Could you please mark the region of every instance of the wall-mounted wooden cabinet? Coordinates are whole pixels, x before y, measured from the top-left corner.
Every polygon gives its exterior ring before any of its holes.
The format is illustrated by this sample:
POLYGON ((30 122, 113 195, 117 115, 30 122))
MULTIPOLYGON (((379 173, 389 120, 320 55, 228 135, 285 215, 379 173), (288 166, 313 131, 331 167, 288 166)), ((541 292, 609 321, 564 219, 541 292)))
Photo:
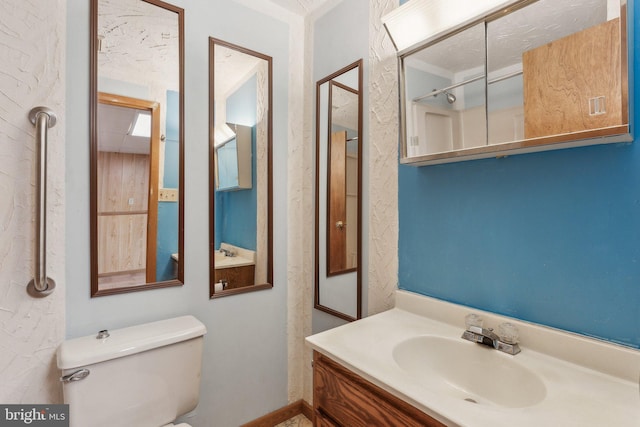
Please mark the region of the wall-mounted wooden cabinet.
POLYGON ((407 403, 385 391, 323 355, 314 351, 313 397, 314 407, 314 426, 319 427, 413 427, 443 427, 443 424, 407 403))
MULTIPOLYGON (((632 141, 629 124, 629 52, 626 0, 578 0, 572 2, 513 0, 465 22, 460 23, 398 53, 400 73, 402 163, 418 166, 606 143, 632 141)), ((443 7, 444 0, 412 0, 413 6, 405 5, 408 17, 414 19, 416 6, 443 7)))

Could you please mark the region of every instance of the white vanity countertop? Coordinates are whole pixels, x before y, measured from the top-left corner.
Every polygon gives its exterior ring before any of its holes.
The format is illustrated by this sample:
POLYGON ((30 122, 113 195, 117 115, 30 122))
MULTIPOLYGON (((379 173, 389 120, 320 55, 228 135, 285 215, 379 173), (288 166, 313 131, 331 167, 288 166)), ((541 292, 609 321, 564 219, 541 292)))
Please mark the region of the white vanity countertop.
POLYGON ((215 264, 215 269, 220 269, 246 266, 256 264, 253 260, 249 259, 239 256, 232 257, 225 257, 221 260, 216 259, 215 264))
POLYGON ((396 308, 343 326, 308 337, 306 341, 313 349, 333 359, 373 383, 448 425, 473 426, 560 426, 565 427, 640 426, 640 351, 503 317, 469 308, 398 290, 396 308), (538 375, 546 387, 546 397, 536 405, 520 408, 508 408, 485 402, 480 404, 466 402, 449 394, 440 392, 426 381, 420 381, 399 367, 392 354, 396 345, 410 338, 427 335, 459 339, 464 329, 464 316, 472 311, 485 317, 485 328, 506 320, 517 325, 520 330, 521 353, 513 357, 496 351, 497 356, 510 358, 538 375))
POLYGON ((229 250, 237 255, 234 256, 225 256, 217 250, 215 260, 215 269, 220 269, 253 265, 255 265, 255 251, 250 250, 231 245, 223 242, 220 246, 221 249, 229 250))

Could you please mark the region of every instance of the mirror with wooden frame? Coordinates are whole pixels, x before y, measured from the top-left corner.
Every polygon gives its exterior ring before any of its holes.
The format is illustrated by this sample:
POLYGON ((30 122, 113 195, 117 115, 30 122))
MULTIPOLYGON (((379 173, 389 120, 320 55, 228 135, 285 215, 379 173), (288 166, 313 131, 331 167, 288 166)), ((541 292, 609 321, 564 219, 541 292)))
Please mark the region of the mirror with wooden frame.
POLYGON ((272 57, 214 38, 209 39, 209 81, 210 99, 209 104, 210 184, 210 299, 270 288, 273 284, 272 221, 272 57))
POLYGON ((182 285, 184 276, 183 237, 184 206, 183 191, 183 92, 184 10, 159 0, 91 0, 90 177, 91 297, 182 285))
POLYGON ((362 209, 362 59, 317 82, 316 89, 316 182, 315 263, 315 308, 349 321, 361 318, 361 251, 362 229, 361 221, 362 209))

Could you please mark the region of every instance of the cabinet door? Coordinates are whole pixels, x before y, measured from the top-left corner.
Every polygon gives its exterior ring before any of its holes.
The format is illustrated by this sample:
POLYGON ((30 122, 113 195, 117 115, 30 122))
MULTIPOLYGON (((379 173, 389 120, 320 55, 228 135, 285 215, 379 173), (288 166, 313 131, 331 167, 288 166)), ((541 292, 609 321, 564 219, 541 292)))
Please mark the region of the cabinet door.
POLYGON ((235 139, 225 144, 225 145, 217 150, 218 182, 218 189, 223 190, 238 187, 238 163, 237 140, 235 139))
POLYGON ((327 358, 316 353, 314 359, 314 410, 322 415, 319 421, 316 417, 316 426, 371 427, 440 427, 444 425, 405 402, 395 397, 327 358), (336 423, 327 424, 328 417, 336 423))
POLYGON ((407 56, 402 61, 404 87, 402 109, 404 139, 403 158, 416 158, 433 155, 445 155, 459 150, 487 146, 486 119, 486 79, 484 75, 485 56, 485 27, 483 23, 469 28, 446 39, 407 56))
POLYGON ((335 423, 330 419, 326 417, 320 412, 316 411, 315 414, 314 426, 317 427, 339 427, 339 425, 335 423))
POLYGON ((609 127, 626 124, 626 104, 622 100, 620 19, 616 18, 524 53, 523 60, 524 96, 525 138, 533 138, 609 127))
POLYGON ((220 280, 227 283, 226 289, 232 289, 255 285, 255 265, 250 265, 248 266, 236 267, 219 269, 215 269, 214 280, 217 284, 220 280))
POLYGON ((216 191, 234 191, 238 190, 251 189, 253 185, 252 179, 255 167, 254 150, 255 128, 240 125, 232 124, 236 137, 217 148, 216 149, 216 191))

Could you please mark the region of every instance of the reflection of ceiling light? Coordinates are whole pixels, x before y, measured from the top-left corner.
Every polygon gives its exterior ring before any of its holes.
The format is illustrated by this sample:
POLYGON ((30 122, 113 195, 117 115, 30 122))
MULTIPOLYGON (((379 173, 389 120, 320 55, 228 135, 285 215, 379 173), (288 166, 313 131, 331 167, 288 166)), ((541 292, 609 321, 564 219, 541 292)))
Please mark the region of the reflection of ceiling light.
POLYGON ((382 17, 382 21, 398 52, 411 48, 452 28, 467 24, 481 17, 487 16, 518 1, 516 0, 453 0, 446 2, 440 2, 432 0, 411 0, 382 17))
POLYGON ((235 133, 227 124, 223 123, 222 124, 215 126, 214 135, 214 147, 218 147, 228 142, 236 137, 235 133))
POLYGON ((145 137, 149 138, 151 135, 151 114, 144 112, 139 112, 136 116, 135 123, 134 121, 133 129, 130 133, 131 136, 145 137))

